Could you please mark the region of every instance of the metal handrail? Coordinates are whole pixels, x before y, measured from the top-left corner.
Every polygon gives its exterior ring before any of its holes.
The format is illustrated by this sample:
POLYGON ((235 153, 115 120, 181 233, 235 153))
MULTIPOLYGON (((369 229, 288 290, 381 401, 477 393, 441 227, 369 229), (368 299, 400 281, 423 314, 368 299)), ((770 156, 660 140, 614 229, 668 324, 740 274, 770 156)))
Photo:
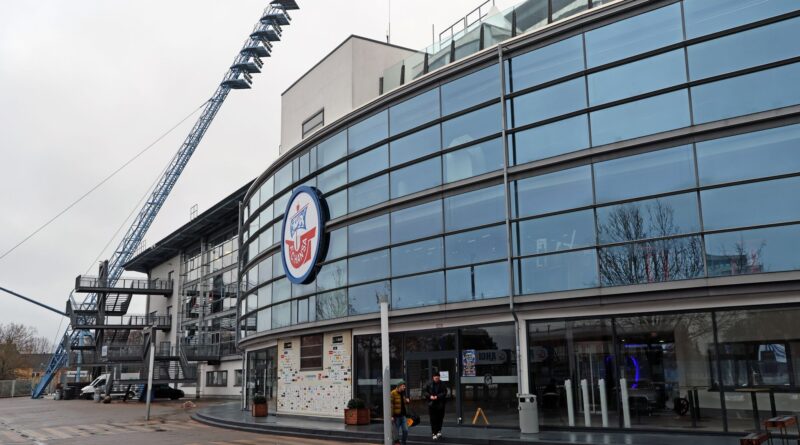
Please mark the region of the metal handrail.
POLYGON ((463 28, 459 30, 466 30, 473 24, 478 22, 485 18, 488 14, 488 10, 485 12, 481 9, 490 3, 494 6, 496 0, 486 0, 486 1, 468 13, 462 18, 458 20, 452 25, 439 34, 439 42, 440 44, 443 40, 442 36, 449 32, 451 36, 446 40, 452 40, 456 32, 454 31, 457 26, 463 24, 463 28), (470 17, 477 12, 479 17, 469 22, 470 17))

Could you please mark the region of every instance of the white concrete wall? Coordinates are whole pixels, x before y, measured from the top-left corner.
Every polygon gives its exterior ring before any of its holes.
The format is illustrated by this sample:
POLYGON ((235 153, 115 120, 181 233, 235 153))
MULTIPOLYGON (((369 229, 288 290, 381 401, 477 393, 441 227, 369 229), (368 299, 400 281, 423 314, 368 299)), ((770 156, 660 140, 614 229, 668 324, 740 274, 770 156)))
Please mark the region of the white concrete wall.
MULTIPOLYGON (((217 365, 203 364, 199 366, 199 373, 198 378, 201 384, 200 391, 201 398, 224 398, 237 399, 241 396, 244 386, 236 386, 235 371, 243 369, 243 363, 241 359, 224 361, 217 365), (207 386, 206 377, 206 372, 213 371, 228 371, 227 382, 227 386, 223 387, 213 386, 207 386)), ((196 392, 195 386, 182 388, 186 393, 187 397, 193 397, 196 392)))

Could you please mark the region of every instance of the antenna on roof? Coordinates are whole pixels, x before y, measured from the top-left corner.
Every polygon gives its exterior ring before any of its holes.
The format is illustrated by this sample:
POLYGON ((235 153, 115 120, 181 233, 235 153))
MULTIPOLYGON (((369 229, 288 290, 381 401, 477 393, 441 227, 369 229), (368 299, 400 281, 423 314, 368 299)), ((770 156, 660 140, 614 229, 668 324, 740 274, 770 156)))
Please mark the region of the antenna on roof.
POLYGON ((391 41, 391 0, 388 0, 388 25, 386 37, 387 44, 392 42, 391 41))

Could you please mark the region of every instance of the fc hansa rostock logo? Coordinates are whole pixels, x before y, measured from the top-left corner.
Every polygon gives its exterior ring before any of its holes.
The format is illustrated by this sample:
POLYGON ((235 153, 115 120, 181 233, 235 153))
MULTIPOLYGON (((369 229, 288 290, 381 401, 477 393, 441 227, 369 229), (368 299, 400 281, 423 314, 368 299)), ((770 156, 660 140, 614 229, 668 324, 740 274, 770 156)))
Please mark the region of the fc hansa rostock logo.
POLYGON ((325 240, 325 224, 327 217, 327 211, 320 193, 316 188, 303 186, 296 189, 289 201, 284 215, 282 243, 282 259, 287 278, 295 284, 308 284, 315 278, 318 260, 324 259, 327 244, 325 240))

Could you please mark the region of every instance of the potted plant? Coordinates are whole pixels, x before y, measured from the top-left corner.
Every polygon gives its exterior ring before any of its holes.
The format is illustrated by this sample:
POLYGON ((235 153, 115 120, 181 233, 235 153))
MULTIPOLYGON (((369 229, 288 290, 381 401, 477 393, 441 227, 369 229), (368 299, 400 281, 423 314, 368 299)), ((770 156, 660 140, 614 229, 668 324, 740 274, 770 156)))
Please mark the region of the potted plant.
POLYGON ((345 417, 345 425, 366 425, 370 423, 370 411, 363 400, 356 398, 349 400, 347 407, 344 411, 345 417))
POLYGON ((267 400, 265 396, 261 395, 255 395, 252 400, 251 413, 253 417, 267 417, 268 411, 267 400))

